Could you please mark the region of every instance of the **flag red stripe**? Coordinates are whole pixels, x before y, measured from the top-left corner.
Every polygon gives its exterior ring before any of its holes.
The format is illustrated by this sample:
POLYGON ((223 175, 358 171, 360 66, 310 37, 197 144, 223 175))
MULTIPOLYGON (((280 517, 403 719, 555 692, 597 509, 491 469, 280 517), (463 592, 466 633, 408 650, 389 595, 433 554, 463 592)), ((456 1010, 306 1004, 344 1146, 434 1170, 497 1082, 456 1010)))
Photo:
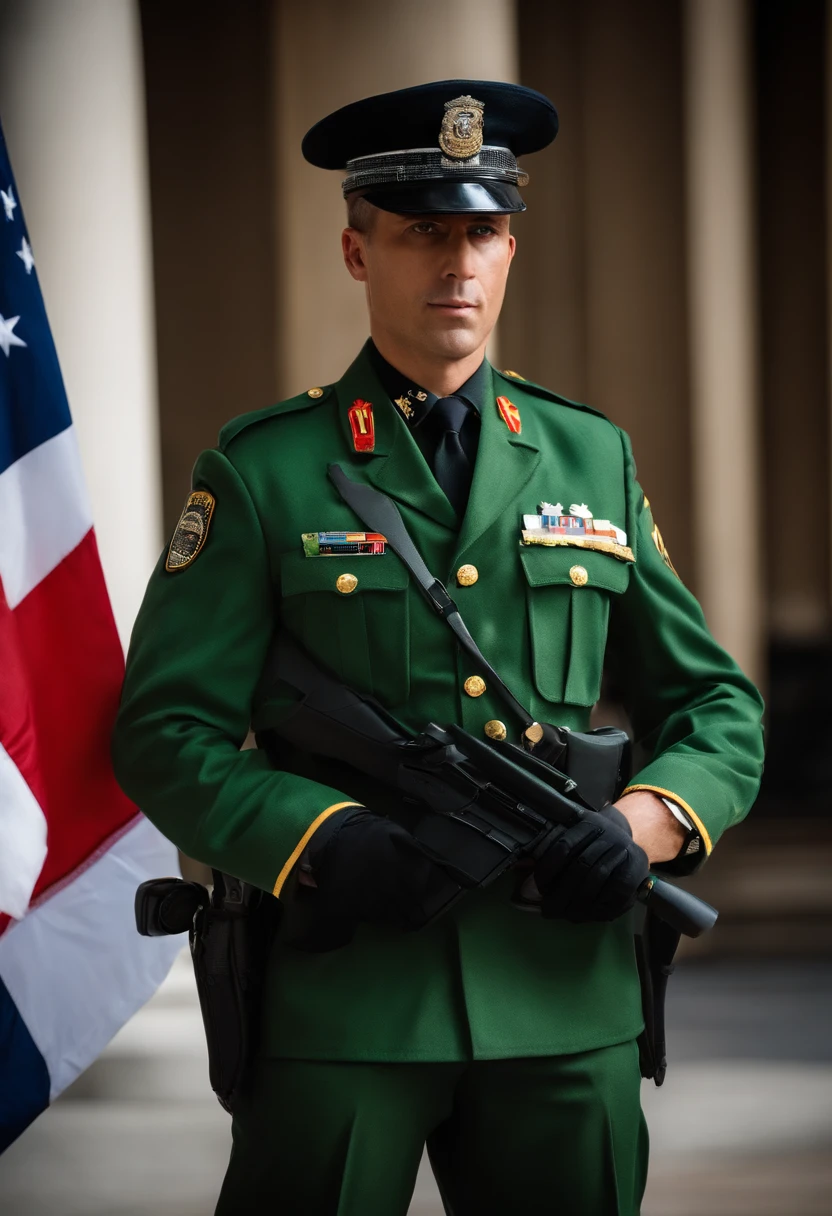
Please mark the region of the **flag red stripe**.
MULTIPOLYGON (((48 852, 32 901, 79 866, 107 838, 136 814, 136 808, 118 788, 110 765, 109 744, 123 673, 123 656, 103 578, 94 532, 90 530, 79 545, 9 613, 18 658, 9 665, 12 673, 11 705, 30 709, 16 729, 0 719, 0 739, 20 765, 47 818, 48 852), (37 754, 37 776, 31 771, 31 759, 37 754)), ((8 648, 9 616, 0 616, 0 652, 8 648)))
POLYGON ((0 741, 31 790, 37 802, 42 806, 45 794, 43 783, 39 770, 36 731, 26 670, 24 666, 23 652, 16 619, 8 604, 0 582, 0 741))

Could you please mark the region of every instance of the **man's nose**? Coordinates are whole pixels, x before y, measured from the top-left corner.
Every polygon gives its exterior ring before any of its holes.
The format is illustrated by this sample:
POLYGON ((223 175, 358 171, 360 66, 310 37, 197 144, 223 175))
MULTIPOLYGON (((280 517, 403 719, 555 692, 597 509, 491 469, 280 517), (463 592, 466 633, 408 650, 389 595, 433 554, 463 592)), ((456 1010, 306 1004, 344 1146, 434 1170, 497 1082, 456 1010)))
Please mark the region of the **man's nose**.
POLYGON ((461 279, 469 279, 475 277, 475 266, 476 252, 472 243, 466 233, 459 236, 452 236, 448 244, 446 268, 445 272, 446 276, 461 279))

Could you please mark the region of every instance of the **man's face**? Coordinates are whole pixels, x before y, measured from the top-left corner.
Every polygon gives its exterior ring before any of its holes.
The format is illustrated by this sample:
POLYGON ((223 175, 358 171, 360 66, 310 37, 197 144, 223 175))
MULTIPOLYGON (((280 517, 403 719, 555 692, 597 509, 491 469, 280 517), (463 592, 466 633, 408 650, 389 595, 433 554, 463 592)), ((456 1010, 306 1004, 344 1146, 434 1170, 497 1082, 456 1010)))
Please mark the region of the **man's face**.
POLYGON ((377 210, 369 234, 347 228, 343 235, 344 258, 353 277, 365 283, 374 337, 387 337, 391 346, 417 349, 423 359, 460 360, 484 346, 499 315, 516 240, 510 233, 508 214, 454 215, 450 214, 404 215, 377 210))

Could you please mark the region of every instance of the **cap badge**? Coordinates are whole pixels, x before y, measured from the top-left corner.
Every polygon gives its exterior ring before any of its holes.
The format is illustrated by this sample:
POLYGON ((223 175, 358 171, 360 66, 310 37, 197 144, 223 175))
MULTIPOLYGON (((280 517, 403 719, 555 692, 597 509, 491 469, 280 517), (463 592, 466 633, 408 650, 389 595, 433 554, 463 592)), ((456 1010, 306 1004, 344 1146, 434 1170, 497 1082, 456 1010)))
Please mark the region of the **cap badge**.
POLYGON ((479 152, 483 143, 483 127, 484 103, 476 100, 469 95, 464 95, 445 103, 445 111, 439 135, 439 146, 448 157, 458 160, 469 159, 479 152))
POLYGON ((515 434, 521 434, 521 419, 519 410, 516 405, 505 396, 501 396, 496 398, 498 408, 501 416, 510 431, 515 434))
POLYGON ((349 418, 353 439, 354 448, 355 452, 370 453, 374 451, 374 421, 372 404, 359 398, 355 400, 349 411, 349 418))

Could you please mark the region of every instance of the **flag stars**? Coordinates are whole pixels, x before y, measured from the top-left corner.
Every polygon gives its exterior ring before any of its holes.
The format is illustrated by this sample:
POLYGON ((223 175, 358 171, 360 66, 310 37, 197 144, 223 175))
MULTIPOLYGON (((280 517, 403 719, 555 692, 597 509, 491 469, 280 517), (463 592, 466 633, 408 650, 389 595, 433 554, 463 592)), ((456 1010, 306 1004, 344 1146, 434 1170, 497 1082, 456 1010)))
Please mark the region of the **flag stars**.
POLYGON ((5 212, 6 221, 12 221, 14 211, 18 205, 15 200, 12 185, 10 184, 7 192, 0 189, 0 196, 5 212))
POLYGON ((34 264, 34 260, 31 248, 25 235, 22 239, 21 249, 16 252, 18 257, 23 261, 27 275, 30 274, 34 264))
POLYGON ((7 320, 0 314, 0 347, 8 359, 11 346, 27 347, 26 343, 12 332, 20 318, 18 315, 7 320))

